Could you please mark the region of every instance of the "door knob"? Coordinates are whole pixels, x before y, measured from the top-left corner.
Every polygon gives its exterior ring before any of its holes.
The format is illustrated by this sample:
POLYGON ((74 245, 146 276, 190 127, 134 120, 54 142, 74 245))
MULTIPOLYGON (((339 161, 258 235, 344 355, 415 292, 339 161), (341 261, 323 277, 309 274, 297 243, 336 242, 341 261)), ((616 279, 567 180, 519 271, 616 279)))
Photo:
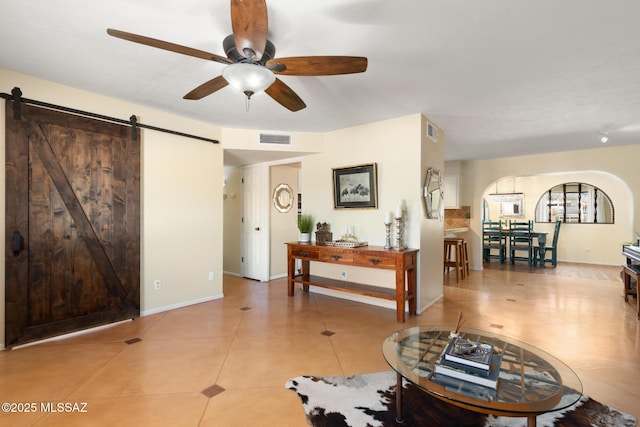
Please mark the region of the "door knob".
POLYGON ((260 227, 255 227, 254 229, 255 231, 259 231, 260 229, 260 227))

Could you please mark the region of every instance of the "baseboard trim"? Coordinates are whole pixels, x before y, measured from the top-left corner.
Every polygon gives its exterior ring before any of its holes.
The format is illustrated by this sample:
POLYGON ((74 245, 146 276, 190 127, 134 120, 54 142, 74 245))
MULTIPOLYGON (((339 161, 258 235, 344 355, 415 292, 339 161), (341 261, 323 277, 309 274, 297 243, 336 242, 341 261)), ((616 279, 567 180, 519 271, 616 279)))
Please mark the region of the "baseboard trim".
POLYGON ((419 315, 423 313, 432 306, 436 303, 443 299, 444 299, 444 295, 442 293, 441 295, 435 298, 430 302, 421 307, 417 307, 417 315, 419 315))
POLYGON ((225 296, 223 293, 218 294, 206 297, 182 302, 152 309, 141 311, 141 317, 147 316, 159 313, 189 306, 202 303, 216 300, 221 299, 225 296))
MULTIPOLYGON (((15 350, 32 346, 41 344, 46 343, 64 340, 70 338, 87 334, 106 329, 111 328, 120 324, 133 321, 131 319, 128 319, 119 321, 102 325, 91 327, 77 331, 67 333, 23 344, 12 347, 11 349, 15 350)), ((4 350, 4 347, 1 349, 4 350)))

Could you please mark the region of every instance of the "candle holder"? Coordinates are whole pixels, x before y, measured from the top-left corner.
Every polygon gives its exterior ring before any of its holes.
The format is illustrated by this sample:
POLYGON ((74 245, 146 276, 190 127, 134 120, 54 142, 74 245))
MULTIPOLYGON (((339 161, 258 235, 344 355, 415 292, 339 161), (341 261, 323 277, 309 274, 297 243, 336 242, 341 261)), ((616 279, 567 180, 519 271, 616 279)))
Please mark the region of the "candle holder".
POLYGON ((391 223, 385 223, 385 227, 386 237, 384 249, 390 249, 392 248, 391 243, 391 223))
POLYGON ((406 249, 403 242, 403 218, 401 217, 397 217, 395 218, 396 228, 396 243, 395 250, 401 251, 402 250, 406 249))

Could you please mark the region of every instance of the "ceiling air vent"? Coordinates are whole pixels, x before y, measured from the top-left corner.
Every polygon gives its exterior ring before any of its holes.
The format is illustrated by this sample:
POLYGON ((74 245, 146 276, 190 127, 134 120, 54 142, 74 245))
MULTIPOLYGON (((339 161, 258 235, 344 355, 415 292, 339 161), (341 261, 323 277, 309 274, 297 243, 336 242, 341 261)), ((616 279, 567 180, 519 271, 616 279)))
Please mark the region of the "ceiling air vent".
POLYGON ((438 138, 437 133, 437 129, 432 123, 427 121, 426 128, 426 132, 428 137, 436 143, 438 138))
POLYGON ((260 133, 259 138, 259 143, 262 144, 290 145, 291 145, 291 135, 285 134, 272 134, 260 133))

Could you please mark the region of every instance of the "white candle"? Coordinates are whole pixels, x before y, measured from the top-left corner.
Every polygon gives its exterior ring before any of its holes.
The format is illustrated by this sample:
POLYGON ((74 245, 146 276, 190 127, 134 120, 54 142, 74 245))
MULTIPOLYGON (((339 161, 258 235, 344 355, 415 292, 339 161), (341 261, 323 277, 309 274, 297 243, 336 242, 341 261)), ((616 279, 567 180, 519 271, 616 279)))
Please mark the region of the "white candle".
POLYGON ((391 211, 388 211, 386 215, 385 224, 391 224, 393 221, 393 215, 391 211))
POLYGON ((395 218, 401 218, 403 215, 403 208, 401 204, 398 204, 398 205, 396 209, 395 218))

